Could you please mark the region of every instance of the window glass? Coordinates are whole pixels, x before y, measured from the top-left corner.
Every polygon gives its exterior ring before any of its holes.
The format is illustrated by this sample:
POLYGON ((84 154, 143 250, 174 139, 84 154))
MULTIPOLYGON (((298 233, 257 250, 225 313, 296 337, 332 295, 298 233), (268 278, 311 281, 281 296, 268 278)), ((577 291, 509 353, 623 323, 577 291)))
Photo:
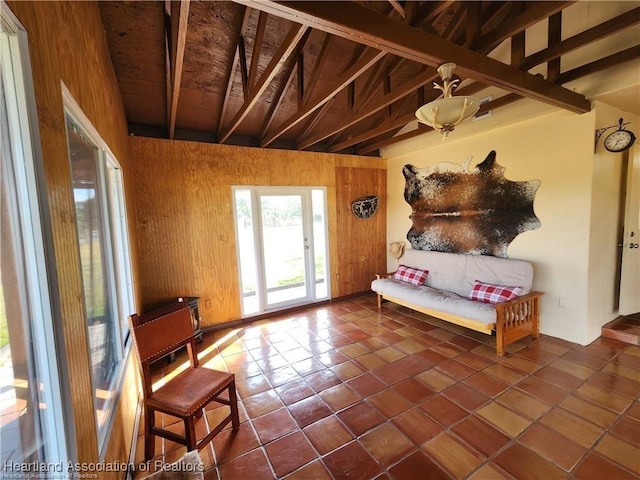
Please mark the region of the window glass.
MULTIPOLYGON (((31 368, 35 362, 29 343, 32 334, 28 309, 27 289, 24 280, 24 263, 25 259, 22 244, 19 211, 17 207, 17 199, 12 153, 8 148, 10 142, 3 127, 2 151, 0 155, 2 181, 0 187, 0 273, 1 279, 0 314, 0 414, 2 457, 3 462, 12 458, 19 462, 27 462, 39 460, 44 455, 41 450, 43 442, 39 416, 37 382, 36 372, 31 368)), ((1 124, 8 125, 4 88, 3 89, 1 124)))
POLYGON ((39 200, 35 179, 35 170, 28 116, 33 110, 29 110, 21 60, 27 44, 20 42, 23 34, 15 20, 3 6, 0 25, 0 369, 0 460, 4 473, 25 476, 21 471, 25 464, 38 463, 63 464, 67 459, 64 418, 58 374, 58 366, 46 272, 39 200))
POLYGON ((67 111, 67 135, 76 217, 78 247, 81 267, 91 371, 99 442, 102 451, 121 379, 124 354, 124 344, 127 337, 126 319, 133 310, 133 302, 125 204, 120 169, 115 161, 102 146, 102 140, 88 133, 93 127, 83 124, 67 111))

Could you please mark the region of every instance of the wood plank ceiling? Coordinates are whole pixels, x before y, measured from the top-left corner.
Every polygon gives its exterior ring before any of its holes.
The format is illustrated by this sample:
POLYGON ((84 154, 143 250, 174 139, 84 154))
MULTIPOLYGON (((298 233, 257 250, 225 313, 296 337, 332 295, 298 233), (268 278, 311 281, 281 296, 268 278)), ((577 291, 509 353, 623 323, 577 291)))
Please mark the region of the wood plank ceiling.
POLYGON ((228 144, 375 155, 380 147, 429 130, 424 124, 412 132, 397 135, 414 117, 416 108, 438 96, 432 82, 440 80, 435 68, 444 62, 456 62, 456 73, 464 82, 454 94, 477 94, 492 86, 501 92, 478 113, 496 109, 526 97, 578 113, 590 111, 590 100, 562 84, 625 62, 635 61, 640 55, 640 39, 614 52, 563 70, 562 57, 640 23, 640 6, 632 1, 626 11, 578 33, 563 36, 562 12, 576 2, 567 1, 377 1, 355 2, 245 0, 230 1, 98 2, 131 133, 139 135, 186 139, 228 144), (526 29, 542 22, 547 23, 546 47, 528 55, 526 29), (510 63, 491 58, 492 50, 510 38, 510 63))

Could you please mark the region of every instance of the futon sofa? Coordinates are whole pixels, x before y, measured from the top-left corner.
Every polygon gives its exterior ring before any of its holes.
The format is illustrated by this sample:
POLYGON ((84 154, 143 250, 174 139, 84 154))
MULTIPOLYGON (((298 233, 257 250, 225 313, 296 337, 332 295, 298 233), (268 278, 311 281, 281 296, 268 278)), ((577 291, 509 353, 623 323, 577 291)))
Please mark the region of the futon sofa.
POLYGON ((505 346, 529 335, 535 338, 539 337, 539 299, 543 293, 531 291, 533 280, 533 266, 526 261, 479 255, 458 254, 408 249, 399 260, 398 269, 394 272, 380 275, 372 282, 371 289, 378 294, 378 308, 382 308, 382 301, 386 300, 446 321, 487 334, 496 334, 496 354, 504 356, 505 346))

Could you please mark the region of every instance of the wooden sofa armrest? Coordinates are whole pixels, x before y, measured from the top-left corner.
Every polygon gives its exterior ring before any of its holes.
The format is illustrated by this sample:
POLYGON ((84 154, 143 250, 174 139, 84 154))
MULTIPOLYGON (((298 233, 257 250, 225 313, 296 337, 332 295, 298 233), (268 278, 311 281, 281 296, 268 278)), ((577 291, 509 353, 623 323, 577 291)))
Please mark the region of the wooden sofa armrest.
MULTIPOLYGON (((388 278, 392 277, 395 272, 388 272, 384 274, 376 274, 376 279, 387 278, 388 278)), ((380 311, 382 304, 382 294, 378 293, 377 296, 377 306, 380 311)))
POLYGON ((525 295, 517 297, 509 301, 496 304, 496 343, 498 355, 504 355, 504 347, 526 336, 530 335, 534 338, 539 338, 539 299, 543 294, 542 292, 532 291, 525 295))
POLYGON ((541 297, 544 292, 532 291, 525 295, 518 296, 513 299, 509 301, 496 304, 496 309, 508 307, 512 305, 516 305, 520 303, 523 303, 532 299, 541 297))
POLYGON ((387 272, 389 273, 381 274, 376 274, 376 279, 387 278, 391 278, 395 272, 387 272))

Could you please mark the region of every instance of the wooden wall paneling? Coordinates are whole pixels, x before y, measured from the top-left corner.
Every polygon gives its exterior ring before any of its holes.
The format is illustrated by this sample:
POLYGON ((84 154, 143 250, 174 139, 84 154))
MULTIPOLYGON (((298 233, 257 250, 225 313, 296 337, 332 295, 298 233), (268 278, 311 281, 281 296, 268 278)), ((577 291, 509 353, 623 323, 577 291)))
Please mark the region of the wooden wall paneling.
POLYGON ((145 156, 136 155, 134 165, 134 174, 136 185, 136 205, 138 232, 139 258, 141 267, 142 310, 148 310, 179 296, 189 294, 195 287, 191 267, 195 253, 189 244, 192 240, 188 235, 188 207, 190 199, 187 193, 187 179, 184 175, 184 167, 174 156, 169 143, 145 143, 147 151, 145 156))
POLYGON ((338 245, 337 202, 335 171, 334 169, 333 179, 331 184, 327 186, 327 222, 329 254, 329 273, 331 277, 331 290, 330 294, 332 298, 338 297, 341 289, 339 279, 340 265, 338 251, 338 245))
POLYGON ((363 272, 347 253, 356 252, 361 246, 351 245, 355 241, 361 241, 367 230, 380 239, 376 242, 367 241, 367 252, 380 251, 359 255, 384 259, 385 249, 384 197, 386 190, 386 165, 384 160, 332 154, 264 149, 136 137, 130 137, 131 154, 136 160, 135 171, 142 284, 145 301, 160 301, 163 297, 188 294, 184 291, 187 284, 192 290, 188 293, 201 297, 201 314, 204 328, 240 319, 239 292, 233 211, 232 185, 315 186, 327 187, 327 201, 332 297, 368 290, 371 280, 369 270, 376 273, 384 267, 369 267, 363 272), (352 221, 350 214, 351 193, 366 194, 378 191, 382 201, 380 209, 372 221, 365 226, 352 221), (344 200, 337 201, 336 174, 338 164, 342 165, 349 184, 353 186, 353 192, 343 193, 348 205, 342 225, 338 221, 338 205, 344 204, 344 200), (145 232, 151 225, 174 230, 163 235, 170 238, 180 229, 183 244, 164 245, 155 237, 163 236, 159 231, 145 232), (189 249, 193 256, 188 260, 182 260, 171 248, 189 249), (156 217, 166 217, 169 212, 180 217, 168 222, 156 217), (353 270, 353 274, 342 275, 343 265, 353 270), (159 259, 172 265, 158 266, 159 259), (206 299, 211 299, 211 308, 206 307, 206 299), (362 232, 350 232, 355 228, 363 228, 362 232))
MULTIPOLYGON (((69 370, 70 390, 75 427, 77 460, 81 462, 99 462, 90 374, 90 366, 75 222, 75 214, 67 147, 61 88, 63 82, 119 161, 123 169, 129 218, 134 218, 125 116, 109 53, 97 4, 88 2, 21 2, 9 1, 8 5, 27 31, 41 143, 52 232, 53 252, 58 282, 57 296, 60 300, 60 313, 69 370)), ((117 417, 103 460, 126 462, 135 420, 130 411, 117 405, 117 417)), ((130 391, 125 385, 120 401, 127 401, 138 392, 130 391)), ((137 251, 133 243, 132 251, 135 284, 137 251)), ((135 228, 130 233, 135 240, 135 228)))
POLYGON ((317 153, 311 153, 303 155, 293 151, 287 151, 285 155, 282 155, 274 161, 269 161, 269 179, 271 185, 304 186, 325 186, 334 184, 334 176, 335 162, 333 157, 317 153))
POLYGON ((190 179, 186 190, 189 200, 186 206, 189 217, 187 234, 189 248, 196 254, 191 258, 195 284, 193 294, 201 297, 200 306, 203 327, 239 318, 241 314, 239 295, 238 268, 232 192, 231 185, 219 183, 216 172, 225 166, 218 163, 199 160, 190 160, 188 169, 190 179))
POLYGON ((375 274, 384 272, 386 233, 386 170, 376 169, 337 167, 336 172, 336 187, 338 242, 337 254, 339 261, 339 296, 348 295, 369 290, 371 281, 375 278, 375 274), (377 213, 368 219, 361 219, 352 214, 351 205, 354 200, 367 195, 379 195, 379 205, 377 213))

